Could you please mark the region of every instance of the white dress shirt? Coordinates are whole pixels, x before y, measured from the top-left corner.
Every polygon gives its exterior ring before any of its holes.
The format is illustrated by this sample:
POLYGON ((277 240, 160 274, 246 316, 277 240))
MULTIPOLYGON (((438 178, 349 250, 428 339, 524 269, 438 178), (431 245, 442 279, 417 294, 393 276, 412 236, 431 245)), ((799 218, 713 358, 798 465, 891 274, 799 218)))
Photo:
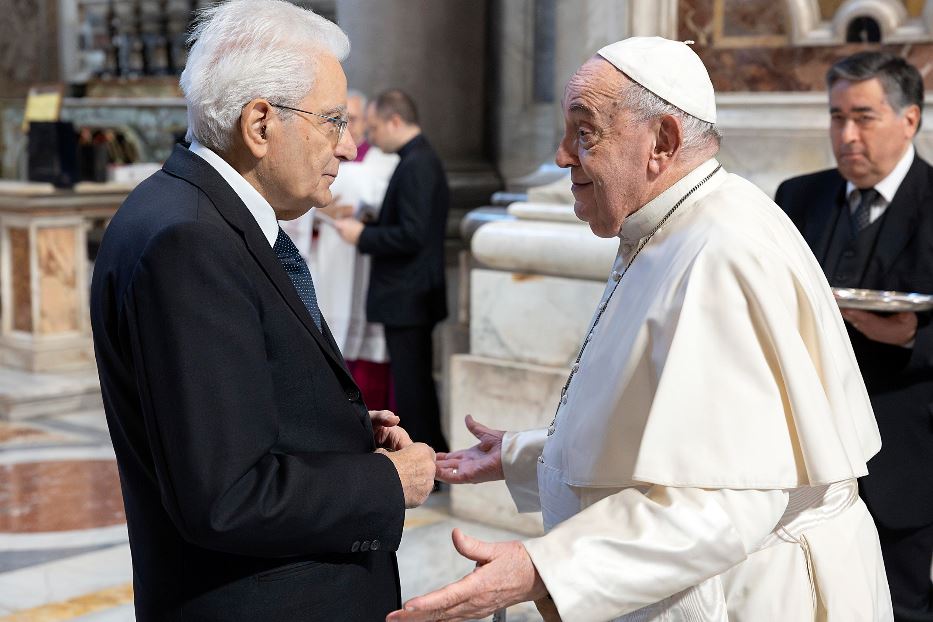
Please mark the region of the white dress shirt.
MULTIPOLYGON (((872 204, 870 208, 869 222, 873 223, 882 216, 907 174, 914 160, 915 150, 911 143, 907 150, 889 174, 874 186, 879 195, 872 204)), ((854 215, 859 203, 861 194, 859 189, 849 180, 846 185, 846 196, 849 203, 850 210, 854 215)))
POLYGON ((269 244, 273 246, 278 235, 279 225, 273 208, 268 202, 250 183, 219 155, 194 140, 190 145, 189 150, 203 159, 216 170, 231 187, 243 202, 260 227, 269 244))

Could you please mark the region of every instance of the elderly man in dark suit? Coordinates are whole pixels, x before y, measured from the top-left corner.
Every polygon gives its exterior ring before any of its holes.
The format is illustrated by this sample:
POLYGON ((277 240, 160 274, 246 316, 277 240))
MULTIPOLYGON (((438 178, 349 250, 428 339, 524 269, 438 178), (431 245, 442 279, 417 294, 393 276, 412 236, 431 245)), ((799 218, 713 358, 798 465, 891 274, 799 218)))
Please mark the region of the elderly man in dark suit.
POLYGON ((331 202, 330 186, 341 162, 354 159, 356 148, 346 129, 346 80, 340 64, 350 48, 345 34, 325 19, 281 0, 233 0, 203 13, 181 82, 188 106, 190 150, 177 146, 162 170, 141 184, 118 211, 104 237, 93 278, 91 316, 104 403, 120 472, 133 560, 136 619, 142 622, 293 620, 380 620, 400 602, 395 552, 400 542, 405 509, 422 503, 433 486, 434 453, 427 445, 412 443, 391 412, 368 412, 316 303, 312 278, 298 251, 277 223, 331 202))
MULTIPOLYGON (((839 61, 827 73, 831 119, 831 137, 838 168, 789 179, 780 185, 775 201, 785 209, 810 244, 832 286, 933 293, 933 168, 916 154, 912 142, 920 126, 924 91, 919 71, 901 58, 877 52, 863 52, 839 61)), ((869 392, 882 437, 882 450, 869 464, 869 475, 860 481, 860 490, 877 523, 897 620, 932 620, 930 572, 933 553, 933 332, 929 312, 881 314, 849 309, 842 311, 869 392)))
POLYGON ((371 143, 387 153, 398 153, 400 160, 389 182, 377 222, 367 226, 351 218, 338 221, 339 231, 345 240, 373 258, 367 304, 368 320, 384 324, 398 411, 413 439, 427 443, 437 451, 447 452, 448 447, 440 426, 440 411, 433 375, 433 329, 447 314, 444 262, 444 243, 449 205, 448 183, 440 159, 422 133, 415 104, 410 96, 397 88, 381 93, 370 106, 368 117, 368 138, 371 143))

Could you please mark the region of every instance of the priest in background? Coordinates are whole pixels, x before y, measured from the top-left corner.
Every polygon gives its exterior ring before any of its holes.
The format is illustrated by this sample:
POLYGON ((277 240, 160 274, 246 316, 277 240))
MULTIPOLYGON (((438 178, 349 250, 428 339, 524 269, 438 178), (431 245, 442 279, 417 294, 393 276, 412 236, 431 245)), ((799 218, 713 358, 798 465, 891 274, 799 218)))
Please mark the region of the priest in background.
POLYGON ((793 224, 769 198, 749 182, 724 170, 715 158, 720 144, 713 87, 700 58, 685 44, 656 37, 635 37, 604 47, 571 77, 562 101, 566 129, 555 160, 571 172, 576 215, 599 237, 619 237, 619 254, 548 429, 505 433, 466 419, 479 444, 469 449, 438 455, 437 478, 453 483, 505 480, 520 511, 542 510, 546 535, 522 542, 486 543, 454 531, 454 546, 478 565, 475 571, 452 585, 409 601, 387 620, 459 620, 477 618, 520 601, 535 600, 547 619, 574 621, 702 620, 706 622, 876 622, 893 620, 876 528, 858 493, 856 481, 880 446, 879 433, 843 322, 822 270, 793 224))
POLYGON ((370 274, 371 259, 343 240, 330 223, 339 218, 353 217, 365 220, 377 218, 389 180, 399 160, 396 154, 385 153, 368 142, 365 135, 367 99, 360 91, 350 90, 347 97, 347 129, 357 146, 356 161, 342 164, 340 174, 330 188, 335 199, 329 206, 310 211, 299 219, 279 223, 295 241, 315 277, 317 299, 352 375, 359 386, 368 407, 374 410, 395 410, 392 382, 383 328, 381 324, 367 321, 365 308, 370 274))

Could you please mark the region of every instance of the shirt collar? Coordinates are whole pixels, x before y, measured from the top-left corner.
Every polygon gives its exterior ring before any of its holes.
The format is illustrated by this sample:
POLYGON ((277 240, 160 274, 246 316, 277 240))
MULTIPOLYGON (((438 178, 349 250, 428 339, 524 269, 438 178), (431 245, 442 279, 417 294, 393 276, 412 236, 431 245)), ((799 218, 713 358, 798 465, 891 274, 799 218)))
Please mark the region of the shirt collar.
MULTIPOLYGON (((874 186, 874 187, 887 204, 891 202, 899 187, 905 178, 912 164, 915 154, 914 146, 911 143, 908 148, 900 160, 888 175, 874 186)), ((853 192, 858 188, 850 181, 846 185, 846 196, 851 197, 853 192)))
MULTIPOLYGON (((716 159, 712 158, 703 163, 639 209, 624 219, 619 235, 623 240, 639 240, 649 234, 659 223, 675 204, 695 186, 714 171, 719 164, 716 159)), ((719 174, 726 174, 721 169, 719 174)), ((691 200, 696 197, 691 194, 691 200)))
POLYGON ((273 246, 278 236, 279 227, 274 210, 268 202, 250 183, 219 155, 196 141, 192 141, 189 150, 203 159, 216 170, 231 187, 243 202, 256 221, 271 246, 273 246))

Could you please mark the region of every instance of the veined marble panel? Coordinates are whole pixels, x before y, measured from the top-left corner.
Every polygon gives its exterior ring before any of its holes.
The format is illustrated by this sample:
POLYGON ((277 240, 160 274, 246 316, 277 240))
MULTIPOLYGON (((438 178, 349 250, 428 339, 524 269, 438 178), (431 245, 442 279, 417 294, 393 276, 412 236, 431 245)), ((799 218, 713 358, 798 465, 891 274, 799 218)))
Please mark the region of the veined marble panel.
POLYGON ((42 334, 51 334, 79 330, 79 297, 76 288, 76 233, 74 227, 42 227, 38 229, 36 238, 39 274, 40 299, 39 304, 39 323, 38 332, 42 334))
POLYGON ((32 309, 29 230, 25 228, 11 227, 8 231, 11 252, 12 310, 12 326, 14 330, 29 332, 33 330, 32 319, 32 309))
POLYGON ((604 288, 604 282, 557 277, 528 275, 490 270, 474 269, 471 273, 471 315, 470 352, 475 355, 526 363, 568 367, 576 355, 604 288))
MULTIPOLYGON (((456 355, 451 362, 451 414, 449 424, 451 446, 458 449, 474 445, 476 440, 465 427, 463 420, 470 413, 476 420, 493 428, 508 430, 524 430, 546 426, 551 419, 568 370, 561 367, 550 367, 505 361, 471 355, 456 355)), ((519 514, 503 481, 476 485, 453 486, 451 490, 451 509, 456 516, 531 535, 541 534, 542 527, 540 514, 519 514)))
POLYGON ((470 242, 473 257, 486 266, 502 270, 531 274, 544 274, 602 281, 608 277, 619 243, 617 238, 606 239, 595 236, 585 224, 517 220, 492 222, 479 228, 470 242))

